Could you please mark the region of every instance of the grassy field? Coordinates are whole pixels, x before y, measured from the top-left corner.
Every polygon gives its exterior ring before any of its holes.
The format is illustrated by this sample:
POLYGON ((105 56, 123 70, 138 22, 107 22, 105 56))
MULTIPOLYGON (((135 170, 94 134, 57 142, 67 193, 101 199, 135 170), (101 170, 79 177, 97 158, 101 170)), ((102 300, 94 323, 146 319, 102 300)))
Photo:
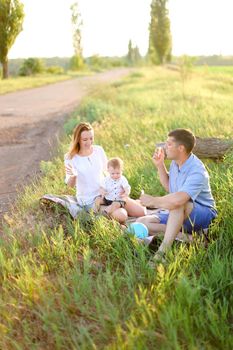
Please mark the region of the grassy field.
POLYGON ((84 216, 78 221, 72 221, 59 209, 44 210, 39 207, 39 197, 45 193, 67 194, 73 192, 64 186, 63 154, 67 151, 73 126, 80 120, 89 120, 95 127, 96 143, 103 146, 108 156, 121 156, 125 163, 125 174, 132 187, 132 197, 137 198, 142 188, 149 194, 163 194, 151 160, 155 142, 165 140, 168 131, 177 127, 189 127, 199 136, 232 137, 232 104, 233 94, 231 77, 223 72, 221 78, 208 73, 194 74, 183 86, 178 72, 158 68, 141 70, 101 91, 86 98, 79 109, 65 126, 67 137, 60 146, 58 157, 51 162, 41 162, 43 177, 25 190, 12 214, 6 216, 5 236, 0 241, 0 349, 194 349, 232 349, 233 258, 232 253, 233 229, 233 153, 228 154, 222 162, 205 161, 211 177, 211 184, 219 212, 218 218, 211 228, 208 249, 197 237, 192 245, 174 244, 165 264, 159 264, 154 270, 148 266, 150 252, 132 237, 123 234, 117 225, 102 218, 98 220, 84 216))
POLYGON ((71 72, 55 75, 57 74, 39 74, 34 76, 28 77, 10 77, 9 79, 5 79, 5 80, 0 79, 0 95, 3 94, 20 90, 26 89, 33 88, 49 84, 54 83, 81 76, 91 74, 91 72, 87 71, 89 72, 81 72, 77 73, 71 72))

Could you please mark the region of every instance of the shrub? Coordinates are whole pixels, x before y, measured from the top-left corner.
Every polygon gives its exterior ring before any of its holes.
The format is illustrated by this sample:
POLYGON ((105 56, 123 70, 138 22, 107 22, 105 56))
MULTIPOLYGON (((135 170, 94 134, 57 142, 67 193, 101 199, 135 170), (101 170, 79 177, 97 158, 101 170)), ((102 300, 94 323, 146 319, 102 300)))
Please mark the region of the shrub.
POLYGON ((28 76, 36 74, 41 73, 44 71, 44 64, 42 60, 38 58, 27 58, 29 59, 25 59, 22 65, 19 70, 19 75, 22 76, 28 76))
POLYGON ((54 74, 62 74, 64 73, 64 69, 62 67, 54 65, 55 66, 51 66, 46 69, 47 73, 54 74))
POLYGON ((70 69, 74 71, 76 71, 82 69, 84 65, 83 58, 79 56, 72 56, 70 60, 70 69))

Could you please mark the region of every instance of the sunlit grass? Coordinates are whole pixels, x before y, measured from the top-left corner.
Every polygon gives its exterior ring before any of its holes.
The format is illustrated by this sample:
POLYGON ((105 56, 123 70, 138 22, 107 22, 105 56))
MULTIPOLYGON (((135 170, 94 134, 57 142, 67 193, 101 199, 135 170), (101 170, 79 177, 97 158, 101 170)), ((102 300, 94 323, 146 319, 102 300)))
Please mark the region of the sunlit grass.
MULTIPOLYGON (((41 163, 43 178, 27 188, 18 202, 17 210, 8 215, 5 236, 0 245, 0 348, 7 349, 164 349, 231 349, 233 340, 231 331, 232 313, 232 287, 233 195, 233 153, 229 154, 221 163, 206 162, 210 175, 213 193, 217 201, 219 215, 210 231, 210 243, 207 250, 198 238, 191 246, 176 243, 169 254, 165 265, 159 265, 153 271, 147 263, 151 253, 131 237, 123 234, 118 225, 103 218, 96 219, 85 215, 78 221, 71 220, 68 215, 58 209, 44 211, 39 208, 39 198, 45 193, 65 194, 74 192, 67 189, 64 182, 63 157, 71 137, 67 136, 60 148, 58 157, 52 162, 41 163)), ((151 160, 155 142, 165 140, 168 131, 177 127, 189 127, 199 136, 232 138, 232 102, 233 92, 229 92, 230 100, 223 91, 213 92, 208 86, 208 76, 193 74, 186 84, 184 98, 179 73, 160 68, 143 69, 99 92, 95 92, 85 100, 73 119, 66 124, 66 132, 72 131, 73 126, 80 120, 89 120, 94 123, 96 143, 102 145, 109 156, 121 156, 125 164, 125 173, 132 187, 132 196, 137 197, 142 189, 151 194, 163 194, 151 160)))
POLYGON ((72 72, 70 71, 64 74, 41 74, 29 77, 10 77, 9 79, 5 79, 5 80, 0 79, 0 95, 3 94, 20 90, 38 87, 45 85, 62 81, 77 77, 93 74, 89 71, 72 72))

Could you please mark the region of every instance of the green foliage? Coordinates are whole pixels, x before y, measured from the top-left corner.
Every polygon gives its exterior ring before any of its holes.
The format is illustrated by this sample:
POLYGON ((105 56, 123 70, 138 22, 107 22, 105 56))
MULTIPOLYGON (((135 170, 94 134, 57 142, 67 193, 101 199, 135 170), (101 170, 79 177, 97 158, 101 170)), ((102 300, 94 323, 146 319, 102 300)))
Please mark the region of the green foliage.
MULTIPOLYGON (((233 153, 231 152, 220 162, 204 161, 209 171, 213 193, 217 203, 218 215, 209 232, 210 242, 207 249, 197 235, 191 245, 175 243, 164 265, 158 264, 153 270, 147 265, 151 252, 130 236, 122 232, 117 224, 102 217, 85 216, 78 220, 72 220, 59 211, 42 211, 39 207, 39 199, 44 193, 73 194, 64 184, 63 154, 67 151, 70 140, 68 135, 60 149, 60 156, 52 161, 40 164, 43 175, 40 181, 28 187, 11 214, 6 217, 7 223, 4 230, 7 240, 1 235, 0 246, 0 348, 5 349, 162 349, 207 349, 230 350, 232 346, 232 285, 233 263, 232 245, 233 237, 233 198, 232 194, 233 178, 233 153)), ((76 113, 78 117, 72 121, 73 126, 83 118, 94 123, 96 143, 102 145, 109 156, 120 156, 125 162, 125 174, 131 184, 133 197, 137 197, 142 188, 148 193, 158 195, 163 193, 151 159, 155 143, 166 138, 168 131, 176 127, 190 127, 197 136, 232 138, 232 91, 226 94, 223 89, 217 91, 214 96, 208 85, 209 80, 228 85, 232 75, 229 71, 220 75, 212 71, 211 76, 194 72, 186 91, 186 100, 181 95, 182 85, 179 73, 158 66, 152 69, 140 69, 119 83, 100 89, 84 101, 76 113)))
POLYGON ((22 31, 22 27, 24 16, 24 8, 22 3, 18 0, 0 0, 0 61, 3 67, 3 78, 8 78, 8 53, 18 35, 22 31))
POLYGON ((140 51, 139 53, 139 48, 136 46, 134 47, 131 40, 129 40, 128 48, 127 61, 129 65, 134 65, 139 63, 141 58, 140 51))
POLYGON ((46 68, 47 73, 54 74, 64 74, 64 68, 63 68, 60 66, 51 66, 46 68))
POLYGON ((73 44, 74 50, 74 54, 70 61, 70 69, 73 70, 78 70, 82 68, 83 66, 83 62, 82 47, 81 42, 82 38, 81 33, 81 28, 83 24, 82 20, 81 15, 78 9, 78 4, 79 3, 75 2, 70 7, 72 15, 71 18, 72 26, 73 44))
POLYGON ((77 71, 83 68, 84 66, 83 58, 80 56, 72 56, 70 60, 70 63, 69 68, 73 71, 77 71))
POLYGON ((22 76, 29 76, 41 73, 45 70, 44 64, 42 60, 38 58, 27 58, 29 59, 25 59, 22 65, 19 70, 19 75, 22 76))
POLYGON ((92 70, 96 71, 100 71, 114 67, 126 66, 128 65, 125 57, 102 57, 98 55, 94 55, 85 59, 85 64, 92 70))
POLYGON ((149 37, 149 55, 153 63, 160 63, 169 62, 171 59, 172 42, 171 38, 170 25, 170 21, 168 15, 168 11, 166 7, 167 3, 167 0, 152 0, 151 7, 151 20, 149 30, 150 30, 149 37))

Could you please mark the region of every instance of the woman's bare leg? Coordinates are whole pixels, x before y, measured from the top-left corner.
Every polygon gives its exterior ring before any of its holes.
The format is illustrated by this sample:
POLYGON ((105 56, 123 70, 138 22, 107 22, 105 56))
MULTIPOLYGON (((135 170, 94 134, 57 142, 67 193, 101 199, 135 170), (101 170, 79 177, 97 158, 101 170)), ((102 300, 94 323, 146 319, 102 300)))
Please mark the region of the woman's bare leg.
POLYGON ((125 221, 126 221, 128 217, 127 212, 124 208, 119 208, 117 209, 110 214, 110 216, 121 224, 125 223, 125 221))
POLYGON ((166 225, 164 224, 160 224, 159 222, 159 218, 154 215, 146 215, 148 216, 144 216, 137 219, 137 223, 138 222, 142 223, 148 228, 150 236, 151 235, 155 235, 158 233, 164 233, 166 229, 166 225))
POLYGON ((127 212, 129 216, 139 217, 147 215, 146 214, 146 208, 141 205, 139 201, 131 199, 132 198, 125 198, 126 202, 125 207, 124 207, 127 212))

